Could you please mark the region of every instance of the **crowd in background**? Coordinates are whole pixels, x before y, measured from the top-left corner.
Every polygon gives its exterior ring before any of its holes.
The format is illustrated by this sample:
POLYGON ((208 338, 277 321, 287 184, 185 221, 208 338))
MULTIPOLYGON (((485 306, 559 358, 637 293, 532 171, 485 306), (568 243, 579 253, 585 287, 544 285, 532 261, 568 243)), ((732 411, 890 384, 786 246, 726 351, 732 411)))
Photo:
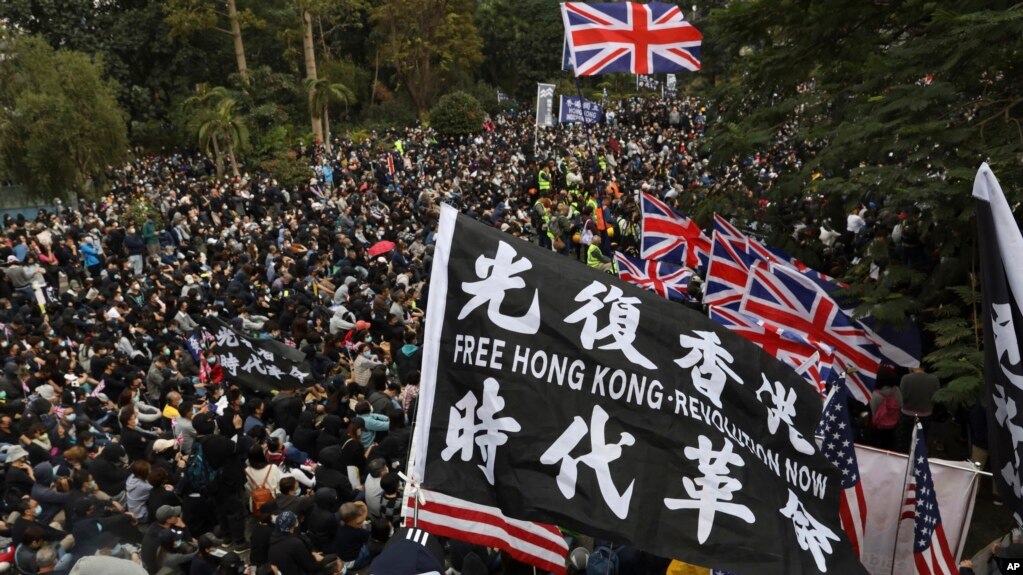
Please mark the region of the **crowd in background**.
MULTIPOLYGON (((0 442, 4 459, 2 536, 11 539, 12 552, 4 560, 23 573, 131 573, 130 563, 152 574, 237 572, 238 564, 287 575, 357 571, 372 562, 399 523, 401 483, 418 393, 422 331, 439 203, 447 202, 480 221, 601 268, 616 249, 636 254, 639 236, 639 192, 647 191, 690 213, 712 194, 751 198, 735 208, 736 222, 755 231, 758 211, 770 207, 773 180, 813 151, 794 143, 785 128, 764 153, 719 165, 700 152, 708 111, 697 99, 651 99, 613 102, 614 121, 594 126, 562 126, 534 133, 531 114, 500 114, 477 135, 446 142, 424 128, 382 133, 358 143, 339 135, 329 155, 321 145, 294 150, 309 166, 309 182, 287 188, 262 173, 218 181, 211 158, 181 154, 143 155, 114 172, 102 200, 40 212, 37 218, 4 216, 0 259, 5 265, 0 288, 0 442), (283 341, 304 353, 315 383, 306 389, 262 395, 225 376, 215 346, 193 355, 184 343, 210 314, 244 333, 283 341), (372 257, 367 250, 382 240, 395 243, 394 249, 372 257), (587 229, 600 238, 595 253, 580 243, 587 229)), ((892 241, 890 255, 923 264, 929 258, 910 214, 883 214, 868 201, 849 214, 846 230, 823 226, 812 199, 793 206, 793 239, 819 246, 829 272, 892 241)), ((517 573, 523 567, 489 550, 451 542, 449 560, 456 571, 517 573)), ((627 573, 663 573, 667 562, 635 553, 627 573)))

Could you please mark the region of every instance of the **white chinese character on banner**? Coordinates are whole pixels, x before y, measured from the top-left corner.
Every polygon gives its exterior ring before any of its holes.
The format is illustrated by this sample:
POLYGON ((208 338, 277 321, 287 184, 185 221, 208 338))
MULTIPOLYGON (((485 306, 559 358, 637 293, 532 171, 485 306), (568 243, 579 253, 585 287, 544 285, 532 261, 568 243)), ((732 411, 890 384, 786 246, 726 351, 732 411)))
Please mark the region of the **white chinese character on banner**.
POLYGON ((620 458, 624 447, 635 445, 635 439, 630 433, 622 432, 617 443, 608 444, 606 440, 605 426, 609 419, 608 414, 599 406, 593 406, 589 427, 580 416, 575 416, 569 427, 546 451, 541 457, 541 463, 548 465, 560 464, 557 482, 562 494, 570 500, 575 496, 579 463, 589 466, 596 474, 600 491, 605 502, 615 515, 623 520, 627 517, 635 480, 631 482, 624 492, 619 493, 614 483, 610 470, 610 463, 620 458), (578 457, 573 457, 569 454, 579 445, 588 432, 590 436, 590 452, 578 457))
POLYGON ((777 431, 780 424, 784 423, 788 425, 788 435, 793 448, 804 454, 811 455, 816 451, 813 447, 795 428, 793 419, 796 415, 795 404, 797 397, 794 389, 786 389, 781 382, 776 381, 773 386, 766 376, 762 373, 763 383, 757 392, 757 397, 767 407, 768 415, 768 430, 773 436, 777 431), (770 398, 770 406, 765 399, 764 394, 770 398))
POLYGON ((237 336, 233 331, 226 327, 221 327, 215 335, 217 346, 236 347, 239 345, 237 336))
POLYGON ((232 376, 237 376, 237 371, 240 365, 238 358, 232 353, 227 352, 219 354, 219 361, 223 370, 230 372, 232 376))
POLYGON ((991 306, 992 329, 999 365, 1004 376, 1017 388, 1023 390, 1023 375, 1020 371, 1021 356, 1012 317, 1012 307, 1006 303, 996 303, 991 306))
POLYGON ((255 351, 264 359, 268 361, 273 362, 275 358, 274 354, 268 350, 264 349, 259 349, 255 351))
POLYGON ((616 286, 607 286, 596 280, 581 291, 574 300, 587 303, 564 319, 566 323, 584 322, 580 336, 581 343, 585 349, 590 350, 596 341, 608 339, 612 340, 598 347, 603 350, 619 350, 634 364, 650 369, 655 369, 656 365, 633 347, 641 313, 636 306, 641 302, 637 297, 622 297, 624 292, 616 286), (605 308, 605 304, 611 304, 608 325, 598 330, 598 319, 595 314, 605 308), (606 291, 603 299, 598 297, 606 291))
POLYGON ((534 290, 532 303, 525 315, 517 317, 505 315, 500 311, 507 290, 526 288, 526 283, 521 277, 513 277, 532 268, 532 263, 524 257, 514 261, 517 253, 508 243, 501 241, 494 259, 480 255, 475 262, 475 273, 481 280, 476 282, 462 282, 462 290, 473 296, 463 307, 458 316, 459 320, 464 319, 469 313, 487 303, 487 315, 494 324, 507 330, 525 334, 535 334, 539 329, 540 319, 538 291, 534 290))
POLYGON ((729 476, 729 466, 744 467, 744 461, 739 455, 733 452, 733 445, 728 439, 724 439, 724 447, 719 451, 714 449, 712 442, 707 436, 701 435, 698 439, 698 447, 685 447, 684 452, 685 458, 698 462, 698 468, 704 477, 693 479, 683 476, 683 486, 691 499, 664 498, 664 504, 669 510, 688 509, 695 509, 699 511, 697 536, 699 544, 705 543, 714 524, 715 514, 720 513, 733 516, 752 524, 757 519, 747 506, 732 502, 734 493, 742 488, 741 482, 729 476))
POLYGON ((518 432, 521 428, 518 422, 510 417, 494 418, 504 407, 506 402, 499 396, 500 384, 493 378, 487 378, 484 382, 482 406, 474 393, 469 392, 450 409, 445 449, 440 453, 445 461, 450 461, 455 454, 459 454, 462 461, 469 462, 475 450, 474 444, 479 446, 484 465, 480 467, 490 485, 494 484, 494 466, 497 447, 506 443, 508 438, 505 432, 518 432))
POLYGON ((298 379, 299 381, 304 383, 304 381, 310 374, 300 371, 296 366, 292 366, 291 370, 289 375, 298 379))
POLYGON ((685 356, 675 360, 676 364, 683 368, 690 368, 700 363, 700 366, 692 371, 692 380, 695 388, 712 402, 718 408, 722 407, 720 397, 728 376, 738 383, 743 384, 741 378, 731 369, 730 365, 734 360, 733 356, 723 347, 717 334, 713 332, 694 330, 695 337, 680 334, 680 346, 691 351, 685 356))
POLYGON ((240 368, 250 374, 254 370, 261 374, 266 375, 266 369, 262 362, 261 358, 255 354, 250 356, 247 362, 240 368))
POLYGON ((273 377, 278 380, 280 380, 282 375, 284 375, 283 371, 278 368, 275 364, 271 364, 266 367, 266 375, 273 377))
POLYGON ((808 514, 805 508, 793 491, 788 489, 789 496, 787 503, 780 511, 782 515, 792 520, 798 544, 802 550, 811 552, 819 572, 828 572, 825 554, 829 555, 833 553, 833 549, 829 540, 839 541, 839 537, 831 530, 808 514))

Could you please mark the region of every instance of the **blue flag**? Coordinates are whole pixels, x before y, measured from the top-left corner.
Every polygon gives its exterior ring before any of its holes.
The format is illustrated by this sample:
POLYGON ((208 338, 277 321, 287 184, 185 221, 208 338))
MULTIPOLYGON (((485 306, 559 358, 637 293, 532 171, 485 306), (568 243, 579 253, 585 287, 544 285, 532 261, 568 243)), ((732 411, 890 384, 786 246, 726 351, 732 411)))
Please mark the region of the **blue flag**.
POLYGON ((583 98, 571 96, 560 96, 559 123, 569 123, 580 122, 588 124, 592 124, 599 123, 603 116, 602 107, 598 103, 587 100, 583 98))

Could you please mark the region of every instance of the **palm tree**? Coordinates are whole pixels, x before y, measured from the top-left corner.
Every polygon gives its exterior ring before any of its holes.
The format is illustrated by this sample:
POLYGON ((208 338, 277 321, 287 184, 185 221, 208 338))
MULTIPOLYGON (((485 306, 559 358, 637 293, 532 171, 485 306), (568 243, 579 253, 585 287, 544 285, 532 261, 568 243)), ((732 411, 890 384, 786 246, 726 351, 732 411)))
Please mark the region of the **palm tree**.
MULTIPOLYGON (((186 99, 183 103, 184 107, 192 111, 190 122, 194 130, 199 131, 201 127, 212 114, 212 110, 218 102, 229 97, 227 88, 220 86, 212 87, 206 82, 195 85, 195 94, 186 99)), ((213 137, 209 142, 210 146, 204 146, 203 142, 200 142, 200 149, 208 152, 211 146, 214 154, 218 178, 224 174, 224 166, 218 139, 213 137)))
POLYGON ((218 177, 222 177, 224 170, 223 159, 225 155, 229 161, 234 176, 240 176, 235 151, 246 146, 248 141, 248 130, 241 115, 236 109, 238 101, 231 97, 222 97, 212 106, 204 110, 199 118, 198 136, 200 148, 206 151, 213 151, 216 160, 218 177))
POLYGON ((306 79, 306 86, 310 93, 310 104, 314 124, 318 119, 322 119, 323 138, 327 153, 332 153, 329 116, 329 107, 331 103, 340 103, 344 105, 346 110, 355 100, 355 96, 352 90, 342 83, 333 83, 328 78, 306 79))

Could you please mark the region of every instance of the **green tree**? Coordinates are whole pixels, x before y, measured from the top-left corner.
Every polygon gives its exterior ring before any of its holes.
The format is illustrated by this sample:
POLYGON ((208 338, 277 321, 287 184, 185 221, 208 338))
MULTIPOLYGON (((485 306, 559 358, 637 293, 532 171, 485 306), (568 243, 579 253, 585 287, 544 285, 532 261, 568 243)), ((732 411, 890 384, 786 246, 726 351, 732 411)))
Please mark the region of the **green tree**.
POLYGON ((329 105, 333 103, 342 104, 346 109, 355 99, 354 93, 344 84, 330 81, 326 76, 315 80, 307 79, 306 86, 312 97, 311 105, 318 111, 318 115, 322 122, 322 131, 327 153, 331 153, 332 149, 329 116, 329 105))
MULTIPOLYGON (((945 370, 959 389, 951 396, 968 397, 979 380, 968 364, 953 370, 950 361, 977 361, 975 325, 965 292, 976 288, 969 279, 975 266, 973 208, 969 190, 980 162, 989 161, 1013 202, 1018 200, 1023 176, 1017 168, 1023 153, 1023 62, 1017 56, 1023 45, 1023 4, 995 1, 876 3, 842 5, 805 0, 750 0, 731 3, 708 16, 705 34, 717 44, 710 65, 719 71, 712 93, 721 121, 708 144, 718 158, 729 158, 767 149, 783 132, 801 145, 801 162, 779 176, 768 189, 772 205, 761 222, 772 227, 778 238, 792 231, 791 205, 827 204, 812 217, 836 230, 844 230, 844 214, 859 203, 877 201, 883 220, 903 211, 915 212, 924 256, 912 266, 890 257, 882 239, 848 275, 857 287, 851 290, 865 302, 860 311, 888 321, 916 313, 937 334, 939 347, 960 346, 958 351, 931 358, 932 367, 945 370), (875 282, 868 277, 872 264, 881 264, 885 273, 875 282), (948 318, 949 306, 958 311, 948 318)), ((749 207, 748 185, 706 190, 720 204, 749 207)))
POLYGON ((114 83, 102 79, 102 66, 83 53, 53 50, 43 39, 36 37, 8 37, 1 40, 5 47, 5 57, 0 59, 0 102, 0 162, 8 174, 39 196, 48 198, 64 196, 71 190, 89 196, 95 180, 103 176, 106 166, 115 165, 125 160, 127 153, 127 139, 125 118, 117 103, 114 83))
POLYGON ((381 0, 372 17, 382 41, 380 47, 381 58, 394 69, 401 86, 408 94, 420 118, 425 116, 438 79, 458 66, 473 71, 482 61, 482 42, 473 18, 473 2, 469 0, 381 0))
POLYGON ((536 82, 545 82, 561 72, 564 31, 560 10, 556 4, 546 0, 483 0, 478 3, 476 19, 484 44, 485 59, 481 68, 481 75, 489 83, 521 100, 527 100, 535 96, 536 82))
POLYGON ((206 153, 213 152, 218 176, 222 177, 225 171, 224 164, 225 159, 229 160, 233 176, 240 175, 236 152, 248 145, 248 129, 243 116, 240 112, 237 99, 224 87, 210 87, 204 84, 196 86, 196 94, 185 102, 185 105, 194 111, 194 125, 198 138, 198 147, 206 153))
POLYGON ((257 18, 251 10, 238 10, 237 0, 225 0, 222 7, 217 0, 168 0, 165 8, 167 24, 170 28, 171 36, 177 38, 185 38, 201 32, 214 31, 224 34, 231 38, 233 50, 239 75, 243 83, 249 84, 249 72, 242 33, 242 24, 262 26, 263 22, 257 18))
POLYGON ((466 92, 458 91, 442 96, 430 113, 431 125, 439 133, 445 136, 455 136, 469 134, 477 132, 481 129, 485 112, 478 100, 466 92))

